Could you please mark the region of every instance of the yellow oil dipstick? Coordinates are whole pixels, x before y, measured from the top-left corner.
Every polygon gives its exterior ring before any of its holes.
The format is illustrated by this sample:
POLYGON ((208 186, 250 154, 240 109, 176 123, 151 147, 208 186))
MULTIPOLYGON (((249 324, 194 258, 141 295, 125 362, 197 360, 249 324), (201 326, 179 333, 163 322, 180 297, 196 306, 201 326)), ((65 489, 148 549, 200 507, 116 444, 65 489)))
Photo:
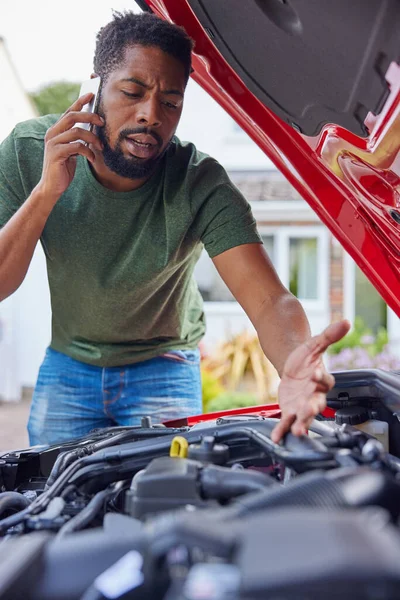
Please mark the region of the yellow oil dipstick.
POLYGON ((171 442, 170 451, 170 457, 183 458, 187 458, 188 452, 188 443, 187 439, 181 436, 175 436, 171 442))

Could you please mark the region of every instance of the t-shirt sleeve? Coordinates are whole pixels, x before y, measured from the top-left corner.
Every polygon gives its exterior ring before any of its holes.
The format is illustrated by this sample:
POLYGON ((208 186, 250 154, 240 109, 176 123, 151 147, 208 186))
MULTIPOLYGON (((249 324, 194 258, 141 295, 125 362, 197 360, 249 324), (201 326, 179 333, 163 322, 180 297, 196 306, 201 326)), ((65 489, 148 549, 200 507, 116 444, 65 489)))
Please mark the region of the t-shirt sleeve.
POLYGON ((201 161, 192 180, 191 200, 192 212, 194 220, 193 227, 195 234, 203 243, 210 257, 212 258, 236 246, 251 243, 263 243, 257 230, 256 223, 249 204, 236 186, 232 183, 223 167, 216 161, 209 157, 201 161))
POLYGON ((4 226, 25 201, 26 197, 21 178, 18 163, 18 158, 15 145, 15 141, 13 131, 0 145, 0 228, 4 226))

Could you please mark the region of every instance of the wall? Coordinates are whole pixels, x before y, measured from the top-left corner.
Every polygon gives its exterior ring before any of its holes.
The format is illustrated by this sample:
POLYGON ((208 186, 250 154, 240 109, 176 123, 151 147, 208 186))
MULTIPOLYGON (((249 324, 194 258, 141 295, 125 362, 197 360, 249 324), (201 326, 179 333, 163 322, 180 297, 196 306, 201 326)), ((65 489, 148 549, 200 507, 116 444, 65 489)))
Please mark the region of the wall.
MULTIPOLYGON (((32 260, 27 277, 17 292, 0 304, 0 397, 9 400, 19 399, 22 385, 31 385, 35 381, 37 372, 44 349, 49 340, 50 306, 46 280, 44 258, 42 250, 38 248, 32 260)), ((10 132, 16 123, 35 117, 37 112, 25 92, 11 63, 4 41, 0 39, 0 78, 2 89, 8 91, 0 96, 0 140, 4 139, 10 132)))
POLYGON ((275 169, 272 163, 251 139, 242 131, 225 111, 207 94, 194 81, 190 80, 186 90, 184 107, 180 123, 176 133, 182 141, 192 141, 200 151, 204 152, 215 158, 228 170, 262 170, 275 169))
POLYGON ((4 40, 0 36, 0 77, 2 92, 0 96, 0 140, 3 140, 10 132, 17 122, 34 117, 36 113, 35 109, 29 98, 24 91, 17 75, 10 60, 4 40))

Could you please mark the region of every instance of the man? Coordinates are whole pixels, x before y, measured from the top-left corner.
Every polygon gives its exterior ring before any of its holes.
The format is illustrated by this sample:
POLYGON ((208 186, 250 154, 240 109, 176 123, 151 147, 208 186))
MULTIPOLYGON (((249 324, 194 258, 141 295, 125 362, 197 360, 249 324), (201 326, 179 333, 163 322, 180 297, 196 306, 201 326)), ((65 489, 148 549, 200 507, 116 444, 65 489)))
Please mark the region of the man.
POLYGON ((291 428, 296 435, 304 433, 315 415, 325 407, 325 393, 334 383, 324 368, 320 356, 327 346, 348 331, 346 322, 333 326, 311 341, 308 322, 299 302, 282 286, 264 250, 247 202, 230 182, 223 168, 214 160, 174 137, 182 110, 184 94, 191 67, 192 43, 183 30, 151 15, 118 14, 98 34, 94 62, 95 74, 101 77, 101 100, 97 115, 80 112, 91 96, 80 97, 62 117, 49 116, 19 124, 0 148, 0 300, 15 292, 24 278, 39 238, 46 254, 52 305, 52 340, 39 373, 28 426, 31 443, 54 443, 82 435, 96 427, 137 424, 141 415, 150 415, 159 421, 202 411, 198 345, 205 328, 201 299, 191 274, 204 244, 220 274, 255 326, 264 350, 283 378, 279 389, 283 418, 273 434, 276 442, 291 428), (94 132, 74 127, 81 121, 95 126, 94 132))

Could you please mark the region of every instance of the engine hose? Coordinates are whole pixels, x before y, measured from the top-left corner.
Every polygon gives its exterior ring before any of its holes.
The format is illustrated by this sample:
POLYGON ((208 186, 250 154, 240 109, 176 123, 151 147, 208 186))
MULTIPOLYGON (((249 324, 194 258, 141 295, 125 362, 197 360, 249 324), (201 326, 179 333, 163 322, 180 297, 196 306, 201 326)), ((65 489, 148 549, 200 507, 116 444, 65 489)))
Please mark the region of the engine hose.
POLYGON ((340 430, 340 426, 333 423, 333 426, 329 425, 323 421, 319 421, 314 419, 310 427, 309 426, 310 431, 314 432, 322 436, 334 437, 336 432, 340 430))
POLYGON ((125 440, 126 437, 130 437, 131 431, 123 431, 114 436, 107 437, 96 442, 92 442, 86 446, 77 448, 71 451, 64 452, 58 456, 48 479, 46 483, 45 490, 49 489, 55 481, 68 466, 80 458, 91 454, 99 450, 109 446, 121 440, 125 440))
POLYGON ((23 521, 25 517, 31 515, 30 506, 15 514, 1 520, 0 525, 0 537, 10 528, 17 525, 23 521))
POLYGON ((17 492, 7 491, 0 494, 0 516, 5 512, 11 510, 16 511, 20 511, 28 507, 31 502, 24 495, 17 492))
POLYGON ((213 465, 202 468, 200 476, 200 482, 202 494, 205 499, 212 499, 225 500, 246 494, 246 493, 259 491, 274 485, 278 485, 272 477, 256 471, 246 470, 241 471, 231 470, 227 472, 226 468, 213 465))
POLYGON ((72 464, 63 472, 50 489, 46 491, 33 501, 28 507, 9 517, 0 520, 0 535, 3 535, 9 528, 17 525, 23 521, 28 516, 37 514, 45 510, 52 498, 56 497, 60 491, 64 488, 70 477, 83 465, 86 458, 85 457, 72 464))
POLYGON ((312 472, 297 478, 288 485, 272 489, 269 493, 261 492, 248 498, 238 499, 235 503, 237 517, 246 514, 275 507, 291 506, 296 507, 317 507, 325 509, 338 508, 359 508, 373 505, 382 507, 389 512, 394 519, 398 518, 400 511, 400 484, 393 478, 388 476, 384 473, 366 468, 359 468, 355 469, 343 469, 338 472, 334 471, 330 473, 312 472))
POLYGON ((261 493, 249 498, 244 498, 237 501, 237 516, 251 513, 275 507, 293 506, 294 507, 312 507, 329 508, 346 506, 345 498, 336 482, 327 480, 324 474, 308 473, 294 480, 289 486, 281 486, 277 489, 273 489, 267 493, 261 493))
POLYGON ((82 453, 82 448, 78 448, 78 449, 71 451, 60 453, 55 462, 48 478, 44 489, 46 490, 50 488, 61 473, 65 470, 66 466, 75 460, 75 458, 79 458, 79 453, 82 453))
POLYGON ((83 528, 92 521, 102 508, 106 499, 116 491, 107 489, 99 492, 95 495, 84 509, 62 526, 57 535, 57 540, 65 535, 83 528))
POLYGON ((51 487, 56 480, 67 467, 78 459, 91 454, 99 450, 112 445, 117 442, 123 440, 127 437, 129 438, 132 433, 131 430, 120 432, 114 436, 107 437, 96 442, 92 442, 86 446, 77 448, 71 451, 64 452, 58 456, 47 481, 45 487, 46 492, 51 487))
POLYGON ((103 600, 104 598, 103 594, 96 588, 94 584, 88 588, 80 599, 81 600, 103 600))
POLYGON ((45 492, 53 485, 56 480, 65 470, 68 466, 80 458, 90 455, 98 451, 129 440, 133 437, 137 439, 145 438, 158 437, 172 433, 168 430, 161 430, 161 435, 159 429, 150 432, 141 430, 140 428, 120 428, 115 436, 109 436, 82 447, 77 448, 71 451, 64 452, 58 456, 55 462, 45 486, 45 492))

